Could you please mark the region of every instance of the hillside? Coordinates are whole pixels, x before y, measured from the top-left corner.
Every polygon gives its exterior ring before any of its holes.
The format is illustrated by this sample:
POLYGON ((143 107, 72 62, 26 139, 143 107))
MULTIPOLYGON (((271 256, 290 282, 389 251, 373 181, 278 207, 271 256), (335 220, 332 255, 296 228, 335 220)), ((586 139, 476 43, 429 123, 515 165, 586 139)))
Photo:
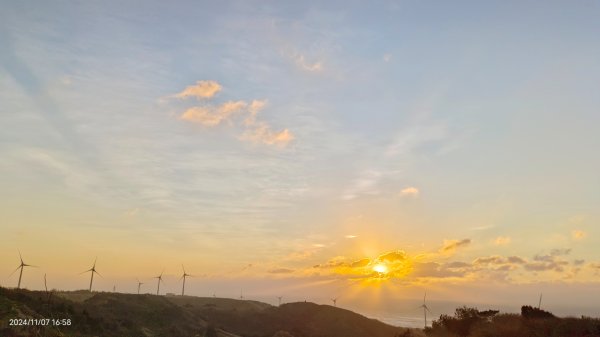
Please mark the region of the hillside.
POLYGON ((243 337, 326 337, 373 337, 418 336, 421 332, 394 327, 343 309, 311 303, 291 303, 276 307, 260 302, 218 298, 203 298, 188 296, 164 296, 111 293, 90 293, 86 291, 58 292, 49 295, 45 292, 0 288, 0 337, 43 336, 119 337, 124 336, 139 337, 182 336, 243 337), (9 326, 10 320, 17 318, 43 318, 70 319, 72 324, 68 326, 9 326))

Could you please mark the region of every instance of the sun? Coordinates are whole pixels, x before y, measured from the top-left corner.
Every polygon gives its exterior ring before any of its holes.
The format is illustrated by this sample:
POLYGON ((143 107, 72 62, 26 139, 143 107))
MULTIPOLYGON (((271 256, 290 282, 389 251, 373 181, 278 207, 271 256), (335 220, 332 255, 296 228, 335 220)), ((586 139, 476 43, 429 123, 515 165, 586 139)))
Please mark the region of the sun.
POLYGON ((380 274, 386 274, 388 271, 388 267, 386 265, 382 264, 378 264, 374 266, 373 267, 373 271, 374 271, 380 274))

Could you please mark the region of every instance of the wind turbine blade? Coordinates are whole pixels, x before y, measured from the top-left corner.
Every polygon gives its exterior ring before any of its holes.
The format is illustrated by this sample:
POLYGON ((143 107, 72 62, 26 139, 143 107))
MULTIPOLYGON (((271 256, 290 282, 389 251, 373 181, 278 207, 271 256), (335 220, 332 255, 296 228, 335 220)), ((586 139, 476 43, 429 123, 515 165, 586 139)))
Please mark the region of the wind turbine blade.
POLYGON ((85 271, 84 271, 78 274, 80 274, 80 275, 94 270, 90 269, 85 271))
POLYGON ((93 265, 92 269, 93 267, 94 269, 97 261, 97 257, 96 255, 93 265))
POLYGON ((182 263, 182 268, 185 275, 186 273, 185 268, 183 264, 182 263))
POLYGON ((18 250, 21 263, 22 265, 23 263, 23 261, 22 256, 20 252, 20 250, 18 250))
POLYGON ((8 276, 9 278, 18 270, 22 267, 21 265, 19 266, 8 276))
POLYGON ((93 270, 94 274, 95 273, 102 278, 104 277, 99 273, 97 271, 93 270))

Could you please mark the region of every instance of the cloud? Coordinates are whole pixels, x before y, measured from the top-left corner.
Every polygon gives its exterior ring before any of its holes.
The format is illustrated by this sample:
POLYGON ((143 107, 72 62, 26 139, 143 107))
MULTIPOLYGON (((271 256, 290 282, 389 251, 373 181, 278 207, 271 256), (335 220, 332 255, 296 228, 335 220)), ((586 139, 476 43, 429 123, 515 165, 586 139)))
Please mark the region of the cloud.
POLYGON ((571 253, 572 249, 568 248, 564 249, 552 249, 550 253, 551 255, 552 256, 563 256, 568 255, 571 253))
POLYGON ((346 235, 345 238, 348 239, 353 239, 359 237, 356 235, 346 235))
POLYGON ((563 272, 565 266, 569 265, 569 262, 561 258, 563 256, 569 255, 572 249, 552 249, 550 254, 542 255, 535 255, 532 262, 526 263, 524 266, 525 269, 531 271, 546 271, 553 270, 559 272, 563 272))
POLYGON ((241 137, 242 140, 250 141, 256 143, 262 143, 270 145, 286 146, 288 143, 294 139, 294 135, 287 129, 277 132, 272 130, 268 124, 264 123, 261 123, 253 129, 246 131, 241 137))
POLYGON ((506 261, 503 257, 499 256, 491 256, 487 257, 480 257, 475 259, 473 263, 475 265, 480 265, 499 264, 504 264, 507 262, 506 261))
POLYGON ((584 239, 587 235, 587 233, 581 230, 573 230, 571 233, 572 238, 575 240, 580 240, 584 239))
POLYGON ((217 93, 222 90, 222 86, 218 82, 207 80, 209 81, 197 81, 196 85, 186 87, 183 91, 173 96, 177 98, 184 99, 190 97, 195 97, 199 99, 204 99, 211 98, 217 93))
POLYGON ((439 263, 435 262, 427 262, 423 263, 415 263, 412 275, 416 277, 444 278, 455 277, 462 277, 465 275, 465 271, 452 270, 439 263))
POLYGON ((351 187, 346 190, 342 195, 342 200, 351 200, 356 198, 360 195, 368 194, 371 195, 375 195, 379 194, 379 189, 378 191, 377 185, 380 179, 384 174, 383 172, 376 170, 366 170, 361 173, 359 178, 358 178, 353 182, 351 187))
POLYGON ((471 230, 481 231, 490 229, 495 227, 495 225, 484 225, 480 226, 472 227, 471 230))
MULTIPOLYGON (((291 131, 286 128, 280 131, 274 131, 267 122, 257 120, 257 114, 267 106, 267 100, 253 100, 249 103, 243 100, 229 101, 217 106, 207 105, 190 107, 179 116, 180 120, 203 125, 209 127, 217 126, 226 121, 234 125, 238 125, 245 129, 245 130, 239 138, 241 140, 283 147, 295 138, 291 131), (234 118, 236 115, 245 115, 243 122, 233 124, 234 118)), ((175 95, 175 97, 184 98, 192 96, 200 98, 209 98, 213 96, 222 88, 219 84, 213 81, 198 81, 197 85, 188 87, 180 93, 175 95)))
POLYGON ((418 189, 415 187, 409 187, 402 189, 400 192, 400 196, 413 197, 415 197, 419 195, 419 189, 418 189))
POLYGON ((511 243, 511 238, 507 236, 499 236, 493 241, 496 246, 502 246, 507 245, 511 243))
POLYGON ((363 258, 365 259, 362 259, 352 262, 350 265, 351 268, 359 268, 364 267, 370 264, 371 260, 367 258, 363 258))
POLYGON ((444 244, 442 248, 441 247, 440 252, 445 253, 449 253, 454 251, 458 248, 466 246, 470 244, 472 240, 468 239, 465 239, 461 240, 444 240, 444 244))
POLYGON ((248 115, 244 121, 244 124, 248 126, 255 125, 256 123, 256 117, 258 113, 259 112, 264 109, 267 104, 267 100, 253 100, 250 104, 248 108, 249 115, 248 115))
POLYGON ((217 126, 222 122, 229 119, 232 115, 232 114, 240 112, 247 107, 247 103, 243 101, 229 101, 217 107, 200 106, 187 109, 179 118, 183 120, 208 126, 217 126))
POLYGON ((383 254, 378 257, 377 261, 384 262, 390 262, 403 261, 407 259, 408 257, 406 253, 404 251, 398 250, 399 251, 394 251, 383 254))
POLYGON ((507 258, 508 262, 516 264, 522 264, 526 263, 526 260, 520 257, 516 256, 511 256, 507 258))
POLYGON ((293 269, 285 268, 275 268, 267 271, 268 273, 275 274, 286 274, 293 273, 294 271, 293 269))
POLYGON ((293 58, 296 64, 302 69, 311 72, 321 72, 324 68, 322 62, 319 61, 311 63, 307 61, 304 55, 300 54, 295 54, 293 58))

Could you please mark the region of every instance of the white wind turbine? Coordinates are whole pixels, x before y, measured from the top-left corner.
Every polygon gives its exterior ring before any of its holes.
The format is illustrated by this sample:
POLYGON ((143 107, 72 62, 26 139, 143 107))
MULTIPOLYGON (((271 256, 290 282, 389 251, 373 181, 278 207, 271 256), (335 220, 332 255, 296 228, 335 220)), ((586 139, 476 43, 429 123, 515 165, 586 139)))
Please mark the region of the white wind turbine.
POLYGON ((140 294, 141 285, 145 284, 141 282, 140 283, 139 279, 136 278, 136 279, 138 283, 137 294, 140 294))
POLYGON ((427 312, 431 312, 427 306, 426 303, 426 291, 423 300, 423 305, 422 305, 418 308, 423 308, 424 314, 424 323, 425 329, 427 326, 427 312))

